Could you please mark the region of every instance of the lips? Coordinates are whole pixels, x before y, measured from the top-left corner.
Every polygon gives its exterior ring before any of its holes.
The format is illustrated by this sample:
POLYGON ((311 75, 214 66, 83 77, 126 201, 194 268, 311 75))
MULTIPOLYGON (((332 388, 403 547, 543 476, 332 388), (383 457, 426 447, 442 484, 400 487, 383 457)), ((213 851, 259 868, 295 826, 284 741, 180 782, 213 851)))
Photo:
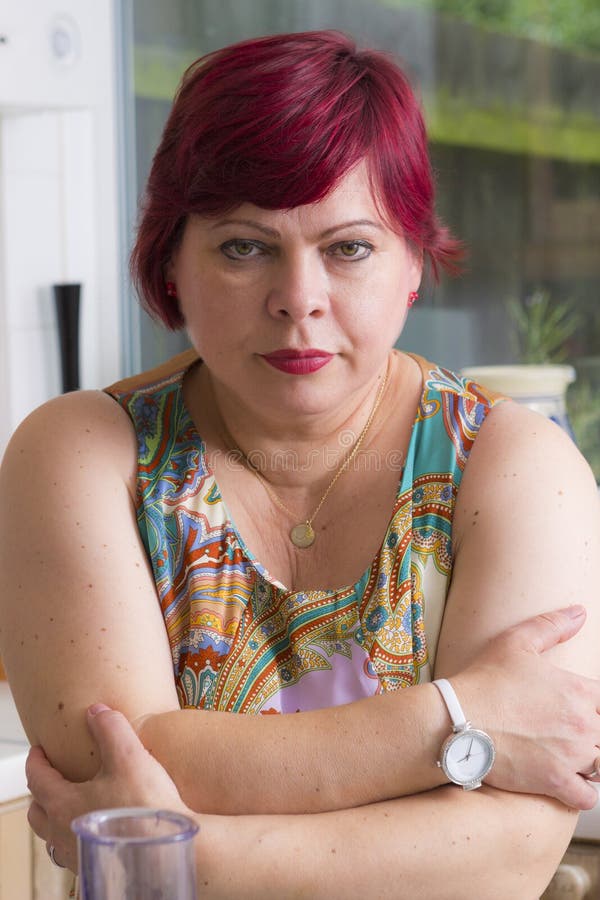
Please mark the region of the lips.
POLYGON ((333 354, 323 350, 314 348, 302 349, 287 348, 261 355, 266 362, 275 368, 288 374, 299 375, 309 374, 322 368, 333 358, 333 354))

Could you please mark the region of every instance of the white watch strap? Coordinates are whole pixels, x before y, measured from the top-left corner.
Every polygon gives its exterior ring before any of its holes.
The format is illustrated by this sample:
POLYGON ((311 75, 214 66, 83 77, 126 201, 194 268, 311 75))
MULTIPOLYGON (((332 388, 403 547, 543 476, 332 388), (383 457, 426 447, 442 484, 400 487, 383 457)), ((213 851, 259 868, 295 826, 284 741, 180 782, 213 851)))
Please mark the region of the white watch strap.
POLYGON ((437 679, 432 682, 438 689, 445 703, 455 728, 464 727, 467 721, 457 696, 452 686, 448 680, 444 679, 437 679))

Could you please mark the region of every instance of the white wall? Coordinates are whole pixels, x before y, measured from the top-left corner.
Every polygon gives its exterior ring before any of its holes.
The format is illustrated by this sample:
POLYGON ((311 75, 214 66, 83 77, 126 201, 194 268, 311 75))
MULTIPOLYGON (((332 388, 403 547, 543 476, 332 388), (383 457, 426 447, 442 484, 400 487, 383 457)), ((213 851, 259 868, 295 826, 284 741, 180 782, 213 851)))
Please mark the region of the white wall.
POLYGON ((0 79, 0 454, 16 424, 36 406, 61 391, 58 340, 51 288, 53 282, 82 281, 81 353, 81 387, 102 387, 121 374, 120 271, 117 183, 115 17, 113 0, 20 0, 0 0, 0 79))

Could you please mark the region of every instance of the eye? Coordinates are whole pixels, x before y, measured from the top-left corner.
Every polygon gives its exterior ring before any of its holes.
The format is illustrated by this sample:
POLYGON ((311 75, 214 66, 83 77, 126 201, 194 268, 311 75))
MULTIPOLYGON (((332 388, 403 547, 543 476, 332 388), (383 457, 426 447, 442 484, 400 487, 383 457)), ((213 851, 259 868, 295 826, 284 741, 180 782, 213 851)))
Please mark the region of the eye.
POLYGON ((237 260, 252 258, 263 254, 266 249, 261 242, 243 239, 231 239, 220 246, 221 252, 230 259, 237 260))
POLYGON ((345 241, 336 243, 330 250, 331 255, 351 261, 361 260, 367 258, 371 253, 374 248, 369 242, 362 240, 355 240, 351 241, 345 241))

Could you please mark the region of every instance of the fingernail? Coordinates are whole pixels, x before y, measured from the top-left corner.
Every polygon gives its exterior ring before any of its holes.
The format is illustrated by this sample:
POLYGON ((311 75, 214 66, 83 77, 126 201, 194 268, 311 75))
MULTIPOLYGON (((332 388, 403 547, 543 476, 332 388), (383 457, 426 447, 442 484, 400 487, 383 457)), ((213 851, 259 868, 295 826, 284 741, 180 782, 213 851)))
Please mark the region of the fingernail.
POLYGON ((90 706, 87 711, 89 716, 93 717, 103 711, 110 709, 111 708, 102 703, 97 703, 90 706))
POLYGON ((563 609, 563 612, 571 618, 573 619, 577 619, 584 615, 586 611, 584 606, 580 604, 575 604, 563 609))

